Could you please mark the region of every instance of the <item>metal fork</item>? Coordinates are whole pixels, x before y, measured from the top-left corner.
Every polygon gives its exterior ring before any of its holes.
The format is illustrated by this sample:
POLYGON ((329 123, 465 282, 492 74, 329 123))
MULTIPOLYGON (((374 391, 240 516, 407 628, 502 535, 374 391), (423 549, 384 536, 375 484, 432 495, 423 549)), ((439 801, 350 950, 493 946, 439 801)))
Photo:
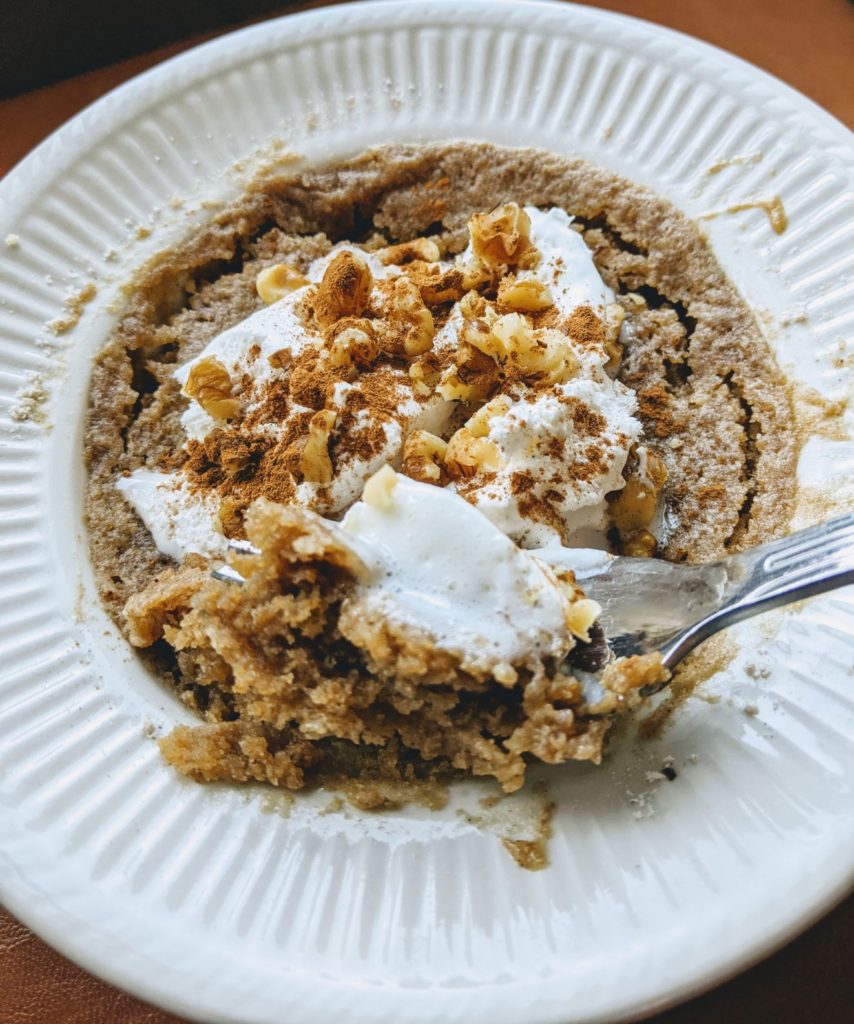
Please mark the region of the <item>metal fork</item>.
POLYGON ((602 560, 598 565, 574 571, 580 587, 603 607, 599 620, 609 649, 618 657, 660 651, 665 666, 671 670, 695 647, 720 630, 755 615, 854 582, 854 512, 778 540, 704 565, 679 565, 656 559, 620 557, 602 560))

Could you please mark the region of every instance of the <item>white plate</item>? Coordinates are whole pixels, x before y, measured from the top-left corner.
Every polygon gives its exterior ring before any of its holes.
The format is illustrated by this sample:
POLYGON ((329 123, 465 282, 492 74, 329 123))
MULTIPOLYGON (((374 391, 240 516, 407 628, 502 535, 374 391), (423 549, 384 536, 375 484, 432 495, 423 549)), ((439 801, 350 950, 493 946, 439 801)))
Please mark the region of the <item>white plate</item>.
MULTIPOLYGON (((81 430, 88 366, 115 319, 108 306, 128 268, 209 211, 195 202, 173 210, 169 198, 226 194, 240 186, 235 161, 275 134, 311 160, 393 140, 477 138, 579 154, 652 186, 694 216, 757 196, 782 195, 792 225, 777 237, 760 210, 707 222, 719 257, 762 316, 784 365, 829 396, 851 388, 851 360, 840 360, 839 343, 851 329, 852 145, 845 129, 798 94, 732 57, 660 28, 586 8, 477 2, 349 5, 262 24, 196 49, 132 81, 81 114, 26 159, 0 186, 0 237, 19 235, 21 244, 0 249, 0 623, 0 895, 9 908, 64 953, 103 977, 176 1012, 207 1021, 312 1024, 322 1021, 608 1021, 669 1004, 741 968, 809 923, 848 889, 854 868, 854 707, 852 595, 840 593, 739 635, 747 647, 711 686, 725 697, 718 705, 692 701, 659 743, 625 744, 602 770, 573 766, 550 775, 558 803, 550 869, 534 874, 519 870, 495 838, 449 810, 368 817, 318 814, 328 797, 298 801, 288 818, 261 791, 195 787, 164 766, 143 725, 166 726, 190 718, 168 691, 143 673, 96 604, 81 525, 81 430), (93 279, 99 293, 62 347, 46 348, 44 322, 61 313, 63 291, 93 279), (651 788, 643 776, 674 755, 679 779, 651 788), (19 418, 44 385, 46 426, 19 418), (757 153, 763 158, 707 174, 720 157, 757 153), (152 227, 151 238, 133 239, 138 224, 152 227)), ((849 442, 811 441, 805 463, 812 489, 853 477, 849 442)), ((456 808, 478 795, 470 786, 455 797, 456 808)))

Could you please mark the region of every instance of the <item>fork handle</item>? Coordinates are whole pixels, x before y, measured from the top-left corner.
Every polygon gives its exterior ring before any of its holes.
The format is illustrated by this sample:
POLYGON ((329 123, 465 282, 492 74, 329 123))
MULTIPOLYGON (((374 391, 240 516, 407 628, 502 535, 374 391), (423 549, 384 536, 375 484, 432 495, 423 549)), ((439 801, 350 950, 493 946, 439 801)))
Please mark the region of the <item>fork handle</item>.
POLYGON ((713 634, 731 625, 760 613, 849 584, 854 583, 854 512, 798 532, 788 537, 722 560, 731 581, 725 592, 723 604, 715 611, 674 637, 661 651, 665 667, 672 668, 696 646, 713 634))

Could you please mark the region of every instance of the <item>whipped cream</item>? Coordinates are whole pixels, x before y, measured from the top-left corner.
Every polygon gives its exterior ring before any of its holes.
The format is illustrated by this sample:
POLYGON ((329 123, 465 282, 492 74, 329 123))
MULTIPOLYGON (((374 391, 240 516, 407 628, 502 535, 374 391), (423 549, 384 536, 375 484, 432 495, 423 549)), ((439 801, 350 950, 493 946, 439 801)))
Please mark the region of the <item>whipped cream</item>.
POLYGON ((602 547, 608 525, 606 494, 624 486, 622 474, 630 448, 640 434, 640 425, 633 415, 635 404, 632 392, 602 373, 573 379, 514 402, 506 412, 489 418, 487 440, 493 443, 501 455, 501 466, 480 485, 452 482, 451 487, 465 492, 466 499, 483 512, 498 528, 525 547, 538 547, 562 538, 577 547, 602 547), (536 519, 530 512, 531 506, 548 511, 549 519, 536 519))
MULTIPOLYGON (((624 487, 622 474, 630 449, 640 436, 642 424, 633 416, 636 406, 634 393, 605 373, 606 355, 603 348, 575 345, 572 349, 580 367, 571 381, 514 401, 506 413, 490 418, 487 438, 500 452, 502 467, 481 484, 464 481, 450 484, 490 518, 499 528, 525 547, 535 547, 562 539, 573 546, 604 547, 607 518, 606 494, 624 487), (579 407, 603 419, 595 433, 580 426, 579 407), (532 517, 533 505, 542 510, 547 504, 549 519, 532 517), (524 478, 525 489, 520 491, 520 478, 524 478)), ((531 241, 541 253, 537 268, 519 273, 518 279, 538 280, 549 287, 555 306, 565 319, 582 307, 589 307, 600 319, 616 297, 600 276, 582 236, 572 228, 572 218, 559 207, 543 211, 527 205, 524 209, 531 221, 531 241)), ((472 256, 470 246, 463 258, 472 256)))
POLYGON ((390 623, 429 632, 437 647, 460 655, 465 669, 487 668, 497 662, 518 663, 529 657, 564 656, 572 643, 565 620, 565 601, 552 570, 543 562, 517 546, 470 505, 452 492, 384 470, 391 475, 385 507, 362 500, 351 506, 340 526, 372 573, 369 580, 358 585, 354 602, 366 614, 377 614, 390 623))
MULTIPOLYGON (((246 405, 244 414, 249 415, 259 406, 264 386, 282 374, 270 361, 270 357, 285 349, 293 359, 318 344, 317 334, 307 328, 298 308, 305 289, 300 287, 271 305, 257 311, 239 323, 215 336, 196 356, 176 369, 173 376, 182 387, 186 384, 193 367, 209 358, 215 358, 224 365, 234 379, 252 378, 252 392, 246 405)), ((395 265, 386 266, 374 255, 355 246, 344 243, 334 247, 329 253, 312 262, 305 276, 311 284, 317 284, 334 258, 341 252, 351 252, 368 265, 375 281, 399 275, 400 271, 395 265)), ((182 416, 182 425, 188 438, 201 440, 220 425, 196 402, 191 402, 182 416)), ((289 415, 307 411, 305 406, 293 404, 289 415)), ((361 476, 362 484, 374 469, 368 469, 361 476)))
MULTIPOLYGON (((517 280, 537 280, 549 287, 555 306, 563 318, 568 318, 580 307, 589 307, 601 317, 606 306, 614 301, 614 296, 599 274, 590 251, 581 235, 572 228, 573 218, 563 210, 556 207, 543 211, 533 206, 524 206, 524 210, 531 222, 531 242, 540 252, 540 261, 535 269, 519 271, 517 280)), ((455 348, 462 318, 459 308, 455 305, 448 320, 434 338, 434 350, 438 352, 455 348)), ((469 265, 475 257, 471 241, 456 261, 463 266, 469 265)), ((602 359, 589 352, 585 355, 601 366, 602 359)), ((454 263, 446 262, 442 266, 451 267, 454 263)))
POLYGON ((563 316, 568 317, 578 308, 587 306, 600 316, 606 305, 614 301, 614 295, 601 278, 583 237, 572 228, 573 218, 560 208, 553 208, 543 211, 530 205, 523 208, 531 220, 531 241, 541 253, 540 261, 535 270, 522 271, 518 276, 522 280, 528 278, 540 280, 550 288, 555 305, 563 316))
MULTIPOLYGON (((623 486, 622 472, 629 450, 640 434, 632 393, 604 372, 605 353, 600 347, 574 347, 579 367, 574 379, 525 395, 509 390, 509 409, 489 420, 487 439, 500 453, 501 467, 487 479, 453 481, 449 486, 473 505, 482 530, 490 529, 479 513, 510 538, 528 547, 551 543, 558 537, 583 546, 604 546, 607 506, 604 495, 623 486), (575 414, 579 404, 603 421, 593 435, 581 427, 575 414), (531 506, 549 503, 549 517, 531 515, 531 506), (527 491, 519 491, 520 478, 528 482, 527 491)), ((243 416, 250 416, 261 403, 264 386, 289 373, 269 358, 285 349, 293 359, 323 342, 305 321, 301 305, 308 288, 320 281, 332 260, 343 251, 352 252, 368 265, 375 282, 402 275, 403 269, 353 245, 342 244, 311 264, 306 276, 311 282, 213 338, 202 352, 176 370, 174 376, 183 387, 194 365, 207 358, 216 358, 234 378, 251 384, 243 389, 243 416)), ((190 552, 214 557, 224 549, 216 493, 191 490, 182 471, 167 474, 138 469, 117 484, 136 510, 161 551, 179 560, 190 552)), ((458 404, 435 394, 416 400, 406 371, 401 369, 395 413, 381 424, 385 439, 364 457, 335 458, 333 479, 324 486, 304 480, 295 486, 294 502, 333 517, 348 509, 361 493, 366 480, 384 464, 399 466, 404 439, 416 428, 446 437, 458 404)), ((536 279, 547 285, 562 320, 581 307, 589 307, 601 318, 614 297, 597 272, 591 253, 564 210, 524 208, 531 222, 531 241, 541 254, 535 269, 518 271, 517 279, 536 279)), ((368 428, 369 411, 358 409, 360 376, 336 384, 328 408, 355 411, 352 422, 368 428)), ((188 440, 202 441, 221 425, 193 400, 181 419, 188 440)), ((456 347, 462 316, 456 303, 433 341, 434 354, 456 347)), ((292 401, 282 422, 265 422, 260 429, 273 439, 282 436, 290 419, 313 411, 292 401)), ((473 258, 471 246, 455 261, 440 262, 440 271, 464 265, 473 258)))
POLYGON ((132 474, 117 481, 117 488, 131 504, 142 520, 160 552, 181 562, 190 552, 214 558, 225 551, 227 544, 219 523, 219 504, 214 495, 203 495, 191 492, 177 474, 167 474, 138 468, 132 474))
MULTIPOLYGON (((174 372, 175 379, 184 387, 194 366, 209 358, 215 358, 226 368, 232 378, 245 381, 247 374, 252 383, 244 408, 244 416, 251 416, 262 404, 265 385, 283 376, 284 371, 272 364, 269 358, 285 349, 293 359, 320 344, 317 334, 307 327, 298 309, 306 288, 300 288, 213 338, 201 352, 174 372)), ((365 480, 386 463, 398 462, 406 434, 418 428, 439 434, 444 430, 454 407, 437 394, 420 403, 414 398, 408 374, 401 370, 394 417, 383 421, 384 440, 366 457, 353 456, 338 461, 334 478, 327 486, 303 480, 296 488, 295 502, 325 514, 335 515, 344 511, 361 493, 365 480)), ((368 265, 374 282, 398 276, 401 269, 393 264, 387 266, 374 254, 345 243, 335 246, 328 254, 312 262, 306 276, 311 285, 320 282, 328 266, 340 252, 351 252, 368 265)), ((200 441, 221 425, 196 402, 191 402, 180 421, 188 438, 200 441)), ((313 410, 292 401, 283 422, 263 424, 264 431, 272 440, 283 435, 289 422, 313 410)), ((362 389, 358 378, 354 381, 337 383, 331 406, 344 411, 349 400, 360 395, 362 389)), ((362 410, 356 413, 356 426, 370 426, 368 412, 362 410)), ((375 286, 371 297, 379 298, 375 286)))

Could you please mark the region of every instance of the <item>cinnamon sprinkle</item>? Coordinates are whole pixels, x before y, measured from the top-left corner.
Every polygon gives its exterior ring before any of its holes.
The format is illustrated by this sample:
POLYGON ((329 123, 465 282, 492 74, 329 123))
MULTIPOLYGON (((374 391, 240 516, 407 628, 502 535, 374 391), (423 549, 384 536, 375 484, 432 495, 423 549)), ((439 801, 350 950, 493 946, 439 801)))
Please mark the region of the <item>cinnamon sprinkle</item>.
POLYGON ((566 331, 573 340, 586 348, 601 348, 605 342, 605 328, 601 320, 589 306, 582 306, 575 309, 566 321, 566 331))

